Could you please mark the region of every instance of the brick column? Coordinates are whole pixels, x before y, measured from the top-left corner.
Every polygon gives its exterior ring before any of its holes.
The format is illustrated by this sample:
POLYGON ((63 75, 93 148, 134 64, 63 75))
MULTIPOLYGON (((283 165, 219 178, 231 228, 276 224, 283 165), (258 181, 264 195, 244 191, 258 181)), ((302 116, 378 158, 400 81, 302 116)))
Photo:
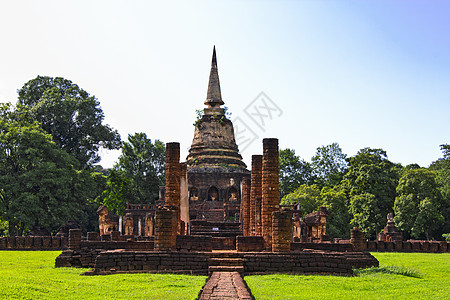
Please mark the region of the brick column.
POLYGON ((262 197, 258 197, 256 198, 255 207, 255 231, 254 235, 257 236, 262 236, 262 197))
POLYGON ((272 252, 289 252, 290 250, 292 235, 292 213, 288 211, 276 211, 272 213, 272 252))
POLYGON ((261 175, 262 177, 262 155, 252 155, 252 163, 251 178, 250 201, 250 235, 254 236, 257 235, 261 235, 261 233, 257 234, 257 223, 256 225, 257 217, 257 199, 262 197, 261 175))
POLYGON ((244 236, 249 236, 250 234, 250 196, 251 182, 250 178, 244 178, 242 182, 242 191, 241 195, 242 211, 241 218, 243 233, 244 236))
POLYGON ((166 143, 166 161, 165 174, 166 178, 165 193, 165 206, 176 207, 177 209, 177 223, 175 228, 177 233, 180 231, 180 179, 181 172, 180 159, 180 144, 176 142, 171 143, 166 143))
POLYGON ((177 219, 178 211, 176 207, 163 207, 165 208, 155 211, 155 225, 154 248, 156 250, 164 250, 162 251, 171 250, 175 250, 176 246, 176 239, 177 233, 175 229, 177 224, 177 219))
POLYGON ((81 229, 69 229, 69 249, 80 249, 81 243, 82 232, 81 229))
POLYGON ((366 241, 364 233, 358 228, 357 227, 353 227, 355 228, 351 229, 351 237, 350 241, 353 246, 353 250, 356 251, 364 251, 366 248, 366 241))
POLYGON ((270 138, 272 139, 263 139, 263 153, 262 176, 262 212, 261 216, 262 222, 262 232, 266 245, 266 250, 271 250, 272 236, 272 212, 279 210, 279 162, 278 143, 278 139, 270 138))

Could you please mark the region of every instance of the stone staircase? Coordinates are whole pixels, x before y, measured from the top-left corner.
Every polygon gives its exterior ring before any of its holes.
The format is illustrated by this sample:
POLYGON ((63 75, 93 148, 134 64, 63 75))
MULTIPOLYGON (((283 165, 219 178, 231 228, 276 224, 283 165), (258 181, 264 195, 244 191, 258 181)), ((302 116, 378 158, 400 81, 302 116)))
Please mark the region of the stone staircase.
POLYGON ((244 274, 244 268, 243 259, 239 253, 232 251, 222 251, 218 252, 212 252, 209 261, 209 267, 208 272, 210 276, 214 272, 237 272, 242 275, 244 274))

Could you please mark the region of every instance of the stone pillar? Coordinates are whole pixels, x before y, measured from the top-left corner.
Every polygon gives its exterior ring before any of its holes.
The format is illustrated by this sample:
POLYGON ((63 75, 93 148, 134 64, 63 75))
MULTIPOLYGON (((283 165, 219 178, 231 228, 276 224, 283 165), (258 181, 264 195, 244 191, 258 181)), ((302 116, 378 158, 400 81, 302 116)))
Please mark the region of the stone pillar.
POLYGON ((138 236, 142 236, 142 219, 140 215, 138 218, 138 236))
POLYGON ((165 206, 176 207, 177 214, 177 219, 176 232, 179 233, 180 227, 180 175, 181 171, 180 162, 180 144, 176 142, 166 143, 166 165, 165 174, 166 178, 165 199, 165 206))
POLYGON ((251 180, 248 178, 244 178, 242 182, 241 202, 242 206, 241 220, 243 233, 244 236, 249 236, 250 221, 250 198, 251 180))
POLYGON ((157 250, 164 251, 171 250, 175 250, 176 246, 176 239, 177 233, 175 229, 177 224, 178 212, 177 208, 173 207, 163 207, 165 208, 155 211, 155 226, 154 249, 157 250))
POLYGON ((290 250, 292 235, 292 213, 288 211, 276 211, 272 213, 272 252, 289 252, 290 250))
POLYGON ((350 241, 353 246, 353 250, 356 251, 364 251, 366 248, 366 241, 364 233, 358 228, 357 227, 353 227, 355 228, 351 229, 351 237, 350 241))
POLYGON ((262 223, 262 234, 265 241, 267 250, 271 250, 272 236, 272 212, 279 210, 279 163, 278 140, 273 138, 268 139, 263 139, 263 152, 262 175, 262 211, 261 215, 262 223))
POLYGON ((262 218, 261 220, 262 212, 262 197, 257 197, 255 203, 255 231, 254 235, 257 236, 262 236, 262 218))
POLYGON ((183 223, 184 221, 184 229, 181 234, 185 235, 189 234, 187 232, 187 227, 188 229, 190 221, 189 218, 189 196, 187 174, 187 164, 185 163, 181 163, 180 166, 180 218, 183 223))
POLYGON ((82 234, 81 229, 70 229, 69 232, 69 249, 80 249, 81 244, 81 240, 82 234))
POLYGON ((251 178, 250 201, 250 235, 254 236, 259 235, 256 230, 257 226, 256 222, 257 218, 257 199, 262 197, 262 188, 261 184, 262 168, 262 155, 252 155, 252 163, 251 178))
POLYGON ((118 230, 122 235, 123 228, 122 230, 123 226, 123 217, 121 216, 119 216, 119 221, 118 226, 119 226, 118 230))

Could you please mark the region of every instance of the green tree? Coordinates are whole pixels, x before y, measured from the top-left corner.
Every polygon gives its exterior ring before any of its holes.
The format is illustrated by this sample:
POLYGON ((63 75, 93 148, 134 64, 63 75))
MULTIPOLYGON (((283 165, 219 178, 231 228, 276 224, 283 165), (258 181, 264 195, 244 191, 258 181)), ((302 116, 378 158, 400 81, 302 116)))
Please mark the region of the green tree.
POLYGON ((329 217, 327 219, 327 234, 333 237, 349 237, 351 228, 350 224, 351 216, 349 212, 349 205, 348 200, 344 191, 335 188, 323 187, 320 194, 322 204, 320 205, 326 207, 329 213, 329 217))
POLYGON ((49 228, 59 226, 80 210, 80 200, 73 198, 73 182, 77 172, 73 168, 75 160, 64 151, 60 150, 52 140, 50 135, 44 132, 36 122, 29 122, 20 118, 22 112, 13 110, 10 104, 3 104, 0 108, 0 205, 1 219, 8 222, 9 228, 9 235, 22 234, 28 230, 34 225, 39 225, 49 228))
POLYGON ((19 97, 18 104, 28 108, 32 117, 39 122, 44 130, 51 135, 54 142, 62 149, 77 159, 79 162, 78 168, 83 168, 88 167, 100 161, 100 157, 98 153, 99 148, 114 149, 118 149, 121 144, 119 133, 108 126, 103 124, 104 114, 101 108, 98 100, 69 80, 59 77, 54 78, 44 76, 40 76, 29 81, 18 91, 19 97))
POLYGON ((410 169, 405 171, 400 179, 396 190, 398 195, 395 200, 394 207, 394 211, 395 215, 394 220, 399 228, 406 234, 418 239, 420 234, 424 233, 428 239, 431 235, 433 230, 443 224, 443 217, 439 212, 441 201, 441 195, 436 180, 434 171, 421 168, 419 169, 410 169), (423 218, 427 216, 431 218, 427 221, 423 218))
POLYGON ((279 163, 280 167, 279 172, 280 194, 280 199, 289 194, 295 191, 300 185, 312 183, 313 180, 312 175, 312 169, 310 164, 299 157, 300 156, 295 155, 295 150, 287 148, 279 152, 279 163))
POLYGON ((326 146, 322 146, 317 148, 316 153, 311 160, 311 164, 313 171, 314 176, 317 182, 321 186, 327 186, 332 187, 339 184, 342 179, 344 174, 347 170, 348 164, 346 160, 346 154, 343 153, 338 143, 333 143, 326 146))
POLYGON ((282 205, 293 204, 297 204, 303 215, 305 215, 318 210, 322 203, 321 198, 320 192, 321 192, 320 188, 316 184, 311 185, 307 185, 303 184, 298 187, 295 191, 289 194, 282 198, 281 203, 282 205))
POLYGON ((396 187, 398 182, 400 171, 400 166, 390 162, 387 158, 386 152, 381 149, 375 149, 365 148, 360 150, 357 154, 349 159, 349 167, 348 171, 344 176, 341 186, 347 193, 350 200, 350 212, 352 216, 351 224, 358 227, 370 238, 375 238, 377 233, 384 227, 387 214, 393 211, 393 207, 396 194, 396 187))
POLYGON ((157 139, 154 143, 143 132, 128 136, 128 142, 124 142, 122 148, 122 153, 117 163, 108 178, 107 184, 107 188, 104 194, 106 206, 114 211, 120 212, 127 201, 131 203, 154 203, 154 200, 158 198, 159 186, 164 185, 165 179, 165 144, 157 139))

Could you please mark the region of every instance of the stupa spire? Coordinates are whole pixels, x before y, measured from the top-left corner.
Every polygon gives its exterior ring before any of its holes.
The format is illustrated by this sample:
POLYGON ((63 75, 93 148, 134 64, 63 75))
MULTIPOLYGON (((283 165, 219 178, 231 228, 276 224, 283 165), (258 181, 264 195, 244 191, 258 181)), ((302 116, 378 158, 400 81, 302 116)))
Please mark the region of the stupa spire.
POLYGON ((225 103, 222 100, 218 72, 215 46, 214 45, 213 51, 209 81, 207 95, 206 100, 203 104, 208 105, 208 108, 218 108, 225 103))

